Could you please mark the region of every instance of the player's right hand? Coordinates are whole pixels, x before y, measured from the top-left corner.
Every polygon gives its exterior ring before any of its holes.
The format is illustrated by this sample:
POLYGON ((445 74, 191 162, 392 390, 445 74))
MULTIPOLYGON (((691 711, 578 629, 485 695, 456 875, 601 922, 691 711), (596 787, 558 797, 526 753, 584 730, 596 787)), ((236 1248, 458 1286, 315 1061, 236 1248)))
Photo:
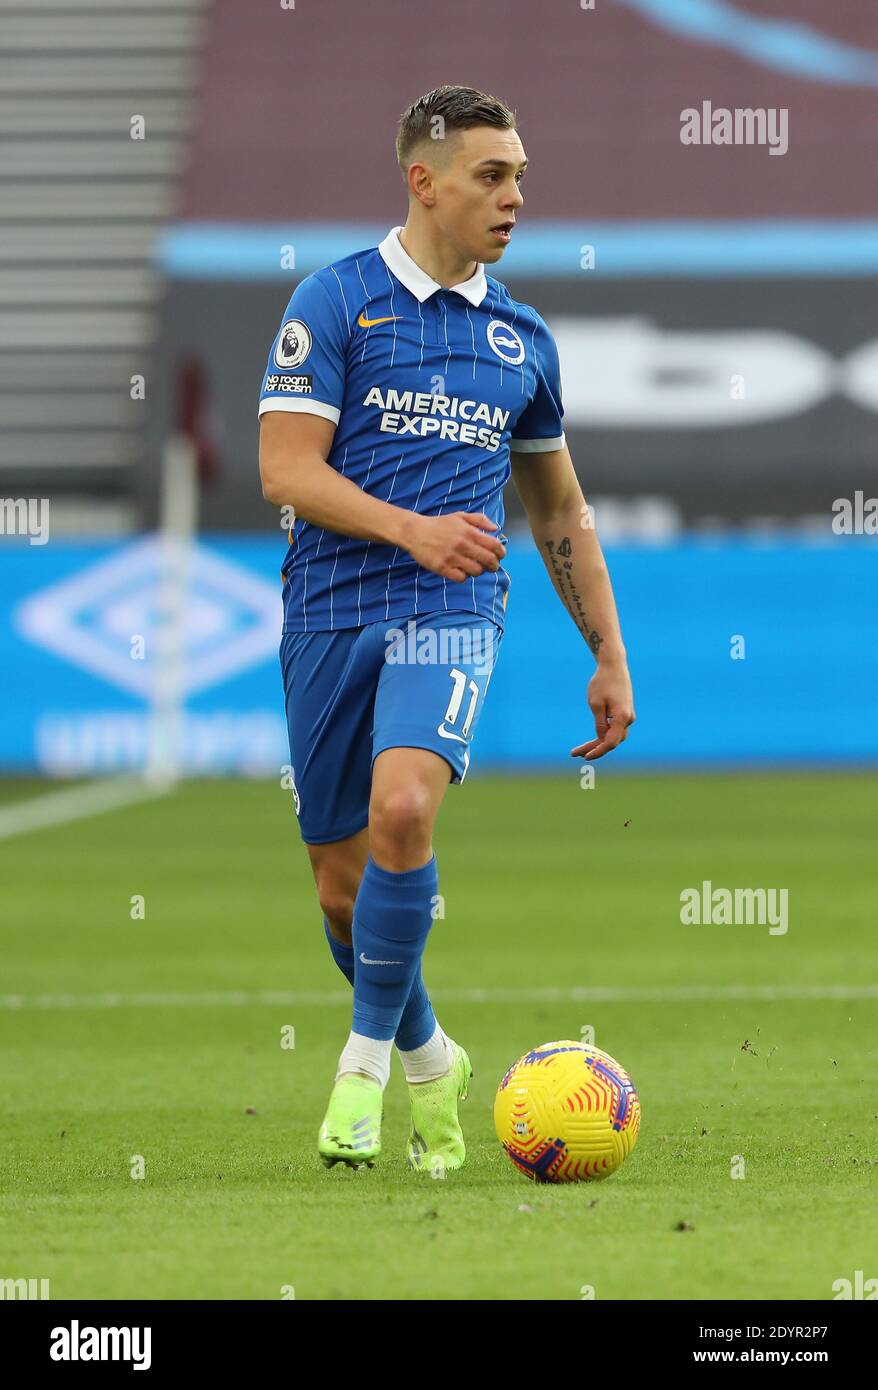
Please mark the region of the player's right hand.
POLYGON ((418 564, 431 571, 459 583, 488 571, 496 572, 507 551, 501 541, 487 532, 497 530, 497 524, 483 513, 458 512, 435 516, 413 513, 406 548, 418 564))

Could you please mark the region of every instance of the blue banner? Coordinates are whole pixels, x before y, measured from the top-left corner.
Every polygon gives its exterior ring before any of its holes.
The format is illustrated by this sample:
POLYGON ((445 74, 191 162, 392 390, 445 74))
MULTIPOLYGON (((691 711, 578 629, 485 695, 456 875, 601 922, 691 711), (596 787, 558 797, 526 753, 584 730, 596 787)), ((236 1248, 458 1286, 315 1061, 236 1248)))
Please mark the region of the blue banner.
MULTIPOLYGON (((634 681, 638 723, 612 761, 617 767, 782 764, 810 765, 878 761, 878 722, 871 715, 878 676, 874 540, 868 537, 812 543, 703 541, 607 549, 634 681)), ((148 748, 161 588, 161 550, 155 537, 121 544, 54 543, 44 547, 8 540, 0 548, 0 581, 5 602, 0 623, 0 769, 60 776, 103 774, 142 766, 148 748)), ((266 538, 235 539, 204 536, 191 559, 185 625, 183 744, 186 770, 194 774, 274 775, 289 758, 278 660, 282 543, 266 538)), ((593 660, 554 591, 531 541, 513 538, 505 564, 512 578, 502 651, 477 736, 471 769, 575 767, 568 750, 593 735, 586 696, 593 660)))

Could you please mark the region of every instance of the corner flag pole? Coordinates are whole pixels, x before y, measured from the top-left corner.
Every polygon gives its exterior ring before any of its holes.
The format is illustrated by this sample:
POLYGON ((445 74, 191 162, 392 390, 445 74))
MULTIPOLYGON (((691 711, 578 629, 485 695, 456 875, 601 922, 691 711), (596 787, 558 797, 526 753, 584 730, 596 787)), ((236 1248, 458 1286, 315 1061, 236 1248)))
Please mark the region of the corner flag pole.
POLYGON ((192 387, 192 372, 185 369, 181 377, 180 407, 177 427, 163 449, 160 487, 158 544, 160 561, 157 594, 157 615, 153 656, 154 673, 145 774, 148 783, 168 790, 179 781, 184 763, 186 668, 186 625, 192 561, 198 530, 199 494, 199 450, 192 426, 192 411, 188 393, 192 387))

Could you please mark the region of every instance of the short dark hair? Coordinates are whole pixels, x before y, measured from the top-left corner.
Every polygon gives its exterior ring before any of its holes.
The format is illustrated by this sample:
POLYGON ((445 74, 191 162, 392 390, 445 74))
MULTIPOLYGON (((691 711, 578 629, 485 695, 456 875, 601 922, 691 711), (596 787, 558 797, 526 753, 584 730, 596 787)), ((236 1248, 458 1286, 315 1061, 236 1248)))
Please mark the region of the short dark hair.
POLYGON ((405 175, 413 149, 424 139, 438 139, 437 130, 444 134, 468 129, 482 124, 501 129, 517 129, 515 112, 494 96, 466 86, 442 85, 418 99, 401 115, 396 141, 397 156, 400 167, 405 175))

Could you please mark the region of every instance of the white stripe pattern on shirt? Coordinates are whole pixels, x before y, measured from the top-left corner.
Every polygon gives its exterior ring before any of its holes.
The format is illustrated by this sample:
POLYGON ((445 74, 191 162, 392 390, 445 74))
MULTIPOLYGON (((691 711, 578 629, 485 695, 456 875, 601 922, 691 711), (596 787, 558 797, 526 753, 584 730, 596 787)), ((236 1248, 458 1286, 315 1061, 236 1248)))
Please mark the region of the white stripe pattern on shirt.
POLYGON ((420 301, 416 300, 420 322, 420 330, 421 338, 419 362, 418 366, 419 370, 422 369, 425 344, 424 331, 424 321, 420 301))
MULTIPOLYGON (((362 576, 371 543, 368 539, 363 559, 358 576, 358 595, 357 599, 358 627, 362 625, 361 620, 361 600, 362 576)), ((375 456, 375 449, 373 448, 371 457, 365 481, 363 485, 363 491, 366 491, 375 456)))
POLYGON ((476 381, 477 369, 477 364, 478 356, 475 342, 474 327, 470 314, 469 305, 465 304, 465 310, 470 325, 473 353, 473 380, 476 381))
MULTIPOLYGON (((385 264, 385 269, 390 287, 390 304, 391 314, 395 319, 394 294, 394 279, 386 265, 382 259, 382 264, 385 264)), ((392 368, 395 362, 395 356, 397 341, 397 333, 394 320, 393 325, 393 347, 389 366, 392 368)))
MULTIPOLYGON (((450 481, 443 506, 447 503, 450 497, 453 485, 456 481, 460 468, 460 460, 458 460, 454 476, 450 481)), ((448 610, 447 595, 447 577, 443 576, 443 598, 446 611, 448 610)), ((442 509, 437 515, 442 515, 442 509)))
MULTIPOLYGON (((359 259, 355 259, 355 263, 358 275, 360 279, 366 299, 366 309, 368 309, 372 302, 365 284, 360 268, 359 259)), ((372 329, 367 329, 363 336, 363 345, 361 355, 361 364, 365 357, 366 350, 369 334, 372 329)))
MULTIPOLYGON (((481 467, 481 462, 479 462, 477 478, 473 485, 473 490, 470 504, 474 504, 477 487, 480 481, 481 467)), ((475 583, 476 576, 471 577, 473 610, 477 612, 477 607, 475 583)))
MULTIPOLYGON (((414 506, 413 511, 417 513, 418 506, 432 458, 432 455, 425 467, 424 473, 414 506)), ((418 583, 420 566, 416 566, 415 577, 414 611, 416 615, 418 611, 418 583)))
MULTIPOLYGON (((399 546, 397 546, 392 557, 387 569, 386 603, 385 620, 389 617, 389 600, 390 580, 392 568, 399 551, 399 546)), ((389 502, 392 496, 400 465, 404 456, 401 453, 394 475, 389 493, 386 500, 389 502)))
MULTIPOLYGON (((340 550, 345 541, 343 538, 339 543, 336 549, 335 559, 330 577, 329 587, 330 607, 330 630, 334 630, 334 606, 333 583, 340 550)), ((340 473, 343 477, 347 454, 347 445, 345 449, 340 473)))

